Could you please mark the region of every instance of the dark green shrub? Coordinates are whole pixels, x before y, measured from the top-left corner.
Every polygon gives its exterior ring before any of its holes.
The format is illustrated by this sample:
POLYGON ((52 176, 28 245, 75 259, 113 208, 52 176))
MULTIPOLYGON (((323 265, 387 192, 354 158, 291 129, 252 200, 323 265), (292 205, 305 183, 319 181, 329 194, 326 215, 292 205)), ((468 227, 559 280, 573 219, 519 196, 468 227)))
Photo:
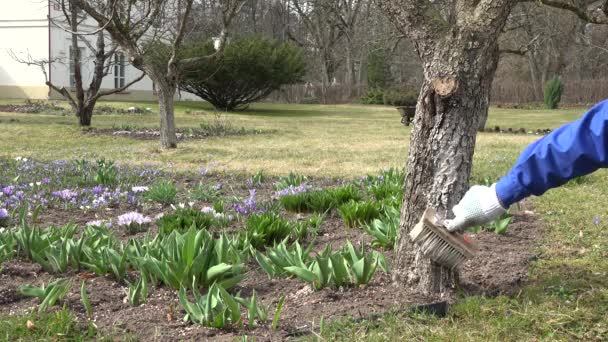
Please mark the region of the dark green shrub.
POLYGON ((177 193, 177 187, 171 181, 167 180, 161 180, 154 183, 149 189, 146 195, 146 199, 165 205, 175 204, 177 193))
POLYGON ((361 200, 362 196, 358 189, 352 184, 348 184, 348 185, 341 187, 333 189, 328 190, 328 191, 334 199, 336 206, 338 206, 344 203, 348 202, 352 200, 357 201, 361 200))
POLYGON ((364 229, 375 238, 371 244, 376 247, 382 247, 388 249, 393 249, 394 247, 400 222, 400 213, 398 209, 393 207, 388 207, 385 211, 381 218, 373 220, 374 221, 364 226, 364 229))
POLYGON ((159 234, 168 234, 173 231, 177 231, 181 233, 187 232, 189 228, 193 226, 198 230, 211 228, 215 223, 215 218, 211 215, 192 208, 181 208, 170 214, 165 215, 157 220, 158 230, 159 234))
POLYGON ((376 48, 368 55, 366 66, 367 78, 367 86, 371 89, 382 89, 387 87, 391 80, 390 65, 388 59, 388 52, 386 49, 376 48))
POLYGON ((113 161, 103 158, 96 161, 97 165, 94 170, 95 172, 93 176, 93 181, 97 184, 108 186, 114 185, 117 181, 118 171, 115 166, 113 161))
POLYGON ((383 92, 383 105, 400 106, 416 106, 418 97, 418 95, 415 91, 411 90, 390 89, 383 92))
POLYGON ((384 91, 381 89, 371 88, 366 91, 366 92, 360 99, 361 104, 378 105, 383 105, 384 103, 384 91))
POLYGON ((391 168, 382 171, 378 176, 369 175, 365 178, 364 183, 367 187, 368 191, 372 194, 376 200, 380 201, 389 200, 396 200, 396 202, 400 202, 403 197, 405 178, 405 172, 401 169, 391 168))
POLYGON ((559 77, 555 76, 546 84, 544 92, 544 100, 545 104, 548 109, 554 109, 558 108, 559 103, 560 103, 564 88, 563 83, 559 77))
POLYGON ((275 185, 275 189, 278 190, 282 190, 291 187, 296 187, 302 185, 308 181, 308 178, 305 176, 294 173, 295 172, 290 172, 287 177, 280 177, 278 181, 275 185))
POLYGON ((362 197, 358 189, 354 185, 350 184, 343 187, 321 191, 313 191, 281 196, 279 200, 281 204, 287 211, 298 212, 310 212, 323 213, 335 208, 342 204, 352 200, 359 201, 362 197))
MULTIPOLYGON (((263 38, 248 37, 235 40, 227 45, 221 57, 216 59, 211 59, 194 70, 186 71, 180 84, 180 89, 190 92, 213 104, 216 109, 227 110, 243 109, 249 104, 265 97, 282 86, 301 82, 305 73, 305 63, 300 49, 289 44, 263 38)), ((197 57, 210 55, 215 52, 212 42, 206 41, 201 43, 194 43, 186 47, 184 51, 184 57, 197 57)))
POLYGON ((246 229, 251 245, 255 248, 266 245, 271 245, 276 242, 278 242, 290 236, 292 228, 288 221, 282 218, 277 214, 273 212, 267 212, 269 213, 256 214, 250 215, 246 222, 246 229))
POLYGON ((418 95, 416 91, 404 89, 389 89, 371 88, 361 97, 360 102, 363 104, 389 105, 394 106, 416 106, 418 95))
POLYGON ((324 212, 335 207, 335 200, 331 193, 327 191, 313 191, 311 192, 305 192, 289 195, 281 196, 279 200, 281 204, 287 211, 296 212, 324 212))
POLYGON ((221 195, 220 187, 216 185, 204 184, 205 183, 200 183, 196 185, 196 186, 189 190, 189 198, 194 201, 199 201, 210 202, 214 201, 220 197, 221 195))
POLYGON ((348 229, 355 227, 361 226, 372 221, 380 216, 381 211, 381 207, 379 203, 367 201, 359 202, 351 201, 342 205, 338 209, 339 213, 343 221, 348 229))
POLYGON ((279 199, 279 201, 284 208, 288 211, 295 212, 303 212, 308 211, 308 204, 311 193, 306 192, 302 193, 295 194, 282 196, 279 199))
POLYGON ((309 220, 301 221, 292 221, 284 219, 274 212, 268 212, 264 213, 250 215, 246 222, 246 230, 240 239, 248 241, 254 248, 258 248, 262 246, 269 246, 288 238, 292 240, 297 240, 317 233, 319 228, 323 221, 323 216, 312 216, 309 220))

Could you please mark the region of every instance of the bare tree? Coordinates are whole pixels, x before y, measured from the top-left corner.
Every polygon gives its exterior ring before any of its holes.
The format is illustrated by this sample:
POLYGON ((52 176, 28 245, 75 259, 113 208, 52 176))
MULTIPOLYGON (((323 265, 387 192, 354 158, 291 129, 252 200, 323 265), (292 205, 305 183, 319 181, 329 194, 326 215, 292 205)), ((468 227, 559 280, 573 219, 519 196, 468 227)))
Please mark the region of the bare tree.
POLYGON ((113 89, 101 90, 102 81, 112 70, 113 65, 112 59, 116 51, 116 45, 107 49, 103 30, 99 29, 91 34, 96 37, 95 46, 84 36, 77 34, 78 27, 86 19, 79 14, 80 10, 73 0, 54 0, 61 8, 63 15, 63 20, 57 21, 51 18, 54 25, 63 29, 71 35, 70 55, 68 63, 73 84, 74 95, 64 86, 58 86, 49 79, 46 69, 52 62, 61 62, 57 58, 50 61, 46 59, 34 59, 30 56, 22 57, 12 54, 13 59, 21 63, 39 67, 45 76, 45 84, 65 98, 71 106, 79 120, 80 126, 90 126, 95 105, 101 97, 124 91, 144 77, 144 73, 127 83, 113 89), (86 90, 83 81, 83 59, 79 42, 87 46, 94 56, 94 68, 91 80, 86 90))
POLYGON ((583 26, 583 22, 574 15, 568 15, 562 11, 541 4, 531 3, 523 3, 513 9, 506 28, 501 37, 501 53, 508 53, 512 55, 524 57, 528 66, 530 81, 534 90, 534 96, 537 101, 542 100, 544 87, 547 81, 556 75, 561 76, 568 65, 568 57, 582 50, 577 42, 579 33, 583 26))
POLYGON ((340 29, 338 24, 335 19, 333 7, 337 6, 334 0, 290 0, 306 32, 304 35, 297 35, 289 32, 289 37, 301 46, 308 48, 313 51, 320 64, 321 70, 322 100, 323 104, 327 102, 327 91, 334 79, 335 73, 338 68, 341 59, 337 54, 336 47, 343 37, 344 31, 340 29))
MULTIPOLYGON (((412 41, 423 66, 424 80, 419 95, 414 128, 411 134, 400 234, 396 245, 397 255, 393 276, 395 281, 423 292, 449 296, 455 280, 454 271, 441 267, 422 256, 418 248, 409 241, 407 234, 427 207, 436 208, 441 215, 447 217, 451 208, 460 200, 468 187, 477 130, 487 117, 490 89, 499 59, 499 37, 517 0, 481 0, 473 2, 458 0, 429 1, 425 0, 375 0, 400 31, 412 41)), ((546 4, 571 11, 588 22, 603 23, 608 9, 608 1, 591 8, 581 7, 557 0, 540 0, 546 4)))
POLYGON ((363 0, 340 0, 334 1, 334 5, 329 7, 332 12, 337 23, 337 26, 342 33, 346 40, 345 49, 345 54, 346 76, 345 78, 346 84, 350 87, 351 95, 357 80, 355 73, 355 48, 357 44, 357 28, 363 3, 366 2, 363 0))
POLYGON ((222 27, 219 37, 219 47, 214 55, 184 59, 180 58, 179 52, 186 35, 187 27, 195 0, 73 0, 78 6, 105 28, 115 42, 128 53, 132 65, 146 73, 155 84, 159 97, 161 148, 177 148, 174 113, 174 98, 180 74, 185 70, 193 69, 198 65, 218 56, 226 41, 227 28, 246 0, 218 0, 217 3, 220 8, 222 27), (166 61, 157 56, 167 56, 166 61))

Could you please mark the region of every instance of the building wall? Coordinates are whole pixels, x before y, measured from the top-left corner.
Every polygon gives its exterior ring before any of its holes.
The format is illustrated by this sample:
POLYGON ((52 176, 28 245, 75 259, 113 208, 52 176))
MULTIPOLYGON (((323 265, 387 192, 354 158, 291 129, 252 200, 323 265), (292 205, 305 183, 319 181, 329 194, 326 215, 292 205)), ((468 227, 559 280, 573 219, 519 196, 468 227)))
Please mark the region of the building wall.
MULTIPOLYGON (((19 0, 17 5, 15 0, 0 0, 0 48, 0 98, 63 99, 57 92, 50 92, 45 83, 44 75, 38 67, 16 62, 10 55, 11 51, 20 58, 25 59, 28 55, 35 59, 48 59, 50 54, 52 62, 46 69, 49 78, 54 85, 70 89, 70 71, 69 54, 71 43, 71 34, 52 23, 49 31, 48 13, 57 24, 67 27, 63 13, 60 8, 43 0, 19 0)), ((157 100, 153 90, 153 82, 146 76, 124 92, 106 97, 103 99, 128 101, 145 100, 157 100)), ((94 66, 94 53, 83 43, 79 43, 84 51, 82 58, 82 73, 85 89, 90 83, 94 66)), ((125 67, 125 84, 142 75, 140 71, 128 64, 125 67)), ((97 23, 89 18, 79 25, 79 31, 91 32, 97 29, 97 23)), ((114 89, 114 81, 113 69, 102 81, 102 89, 114 89)), ((182 91, 180 100, 201 100, 193 95, 182 91)), ((95 47, 96 35, 84 36, 95 47)), ((111 39, 106 32, 106 50, 111 47, 111 39)))
POLYGON ((37 67, 29 66, 16 62, 11 56, 11 52, 20 58, 28 58, 28 54, 32 59, 48 59, 48 22, 47 18, 48 6, 47 1, 35 0, 0 0, 0 98, 45 98, 48 94, 48 89, 45 85, 45 81, 42 71, 37 67))

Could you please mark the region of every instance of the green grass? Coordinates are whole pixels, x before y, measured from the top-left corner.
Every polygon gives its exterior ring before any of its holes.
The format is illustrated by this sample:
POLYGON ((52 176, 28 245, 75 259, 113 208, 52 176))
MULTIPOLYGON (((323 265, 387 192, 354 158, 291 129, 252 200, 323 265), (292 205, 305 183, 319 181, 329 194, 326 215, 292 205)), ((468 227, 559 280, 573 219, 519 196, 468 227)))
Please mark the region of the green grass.
MULTIPOLYGON (((275 134, 228 137, 181 143, 175 151, 160 151, 156 141, 138 141, 125 138, 83 136, 74 117, 1 113, 0 155, 33 157, 47 160, 104 157, 124 163, 146 160, 165 168, 198 170, 200 166, 213 162, 220 169, 253 173, 261 170, 270 175, 285 175, 290 171, 305 175, 356 177, 390 166, 402 167, 406 158, 410 128, 402 127, 396 110, 390 107, 346 105, 337 106, 257 104, 248 112, 224 114, 236 127, 277 129, 275 134)), ((462 341, 577 340, 608 340, 608 211, 605 205, 608 194, 608 173, 604 170, 595 173, 581 184, 564 186, 532 201, 546 228, 543 244, 539 247, 540 259, 532 264, 529 283, 517 296, 492 298, 469 297, 456 304, 446 318, 437 318, 427 315, 386 315, 377 321, 353 323, 346 320, 327 324, 321 335, 326 340, 416 340, 433 341, 456 340, 462 341), (596 214, 601 219, 598 227, 592 223, 596 214)), ((507 171, 524 148, 538 136, 480 133, 478 137, 471 182, 478 183, 487 177, 497 179, 507 171)), ((491 108, 487 127, 555 128, 578 117, 585 109, 566 109, 551 111, 541 109, 523 110, 491 108)), ((157 115, 96 116, 92 119, 95 126, 109 128, 114 124, 133 124, 139 127, 158 127, 157 115)), ((177 127, 198 127, 204 116, 192 112, 211 111, 206 104, 184 102, 177 105, 177 127)), ((9 320, 22 318, 0 317, 0 331, 17 328, 21 323, 9 320)), ((144 104, 151 107, 156 111, 156 104, 144 104)))
MULTIPOLYGON (((0 113, 0 121, 3 127, 0 133, 0 155, 27 156, 48 160, 83 158, 92 159, 102 157, 113 160, 166 165, 170 162, 177 169, 198 169, 201 164, 215 163, 217 169, 253 172, 262 170, 271 175, 285 175, 287 170, 296 170, 302 174, 336 176, 356 176, 377 171, 380 167, 391 166, 401 167, 405 161, 409 139, 409 129, 400 124, 398 112, 393 107, 375 106, 341 105, 333 106, 307 105, 255 104, 249 111, 223 114, 236 127, 276 129, 274 134, 250 135, 182 142, 176 151, 160 151, 158 141, 142 141, 121 137, 83 135, 74 117, 38 114, 0 113), (19 122, 9 122, 14 118, 19 122)), ((565 110, 551 111, 533 110, 525 111, 493 109, 487 126, 509 122, 514 115, 519 120, 529 120, 531 128, 551 126, 555 127, 576 117, 580 110, 565 110)), ((197 128, 203 120, 212 116, 213 111, 208 105, 194 102, 180 102, 176 108, 176 125, 181 128, 197 128)), ((159 126, 157 114, 137 115, 99 115, 93 117, 93 127, 106 128, 127 124, 151 128, 159 126)), ((517 149, 532 141, 535 137, 481 134, 479 140, 481 150, 498 148, 504 150, 506 144, 517 149)), ((133 105, 148 106, 157 111, 157 104, 103 103, 124 107, 133 105)), ((509 156, 515 156, 512 148, 509 156)))
POLYGON ((0 341, 34 341, 42 340, 65 341, 83 341, 90 340, 95 333, 95 330, 88 330, 78 325, 72 313, 67 309, 63 309, 50 313, 39 314, 34 313, 22 315, 10 316, 0 316, 0 341), (27 324, 30 320, 34 325, 33 329, 28 329, 27 324))

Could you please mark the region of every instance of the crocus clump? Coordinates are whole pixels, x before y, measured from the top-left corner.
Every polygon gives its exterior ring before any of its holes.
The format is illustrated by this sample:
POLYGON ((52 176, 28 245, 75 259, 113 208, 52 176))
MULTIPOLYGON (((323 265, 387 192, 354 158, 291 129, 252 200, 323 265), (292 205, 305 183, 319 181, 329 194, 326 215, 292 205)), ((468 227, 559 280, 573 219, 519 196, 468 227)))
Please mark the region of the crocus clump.
POLYGON ((236 213, 243 215, 248 216, 252 214, 256 214, 265 212, 261 209, 258 209, 255 199, 256 189, 249 189, 250 197, 244 200, 242 204, 233 204, 233 208, 236 213))
POLYGON ((102 220, 94 220, 86 223, 87 226, 98 227, 103 227, 110 228, 112 225, 111 219, 110 221, 102 220))
POLYGON ((135 212, 130 212, 117 217, 117 225, 124 228, 128 234, 132 234, 143 231, 147 230, 148 226, 151 221, 150 217, 143 216, 142 214, 135 212))
POLYGON ((7 227, 9 223, 10 220, 10 216, 7 210, 3 208, 0 208, 0 227, 7 227))
POLYGON ((232 215, 227 215, 223 213, 218 212, 214 209, 211 207, 202 207, 201 212, 211 215, 216 219, 219 220, 225 220, 230 221, 233 219, 232 215))
POLYGON ((133 186, 131 190, 132 190, 133 193, 141 193, 149 191, 149 188, 146 186, 133 186))
POLYGON ((154 180, 161 173, 153 168, 133 168, 117 166, 117 188, 110 188, 94 183, 97 167, 95 163, 83 161, 63 161, 41 162, 28 158, 12 159, 0 158, 0 200, 2 207, 8 210, 25 207, 32 209, 39 206, 43 208, 62 208, 66 209, 79 208, 84 211, 104 207, 116 207, 124 203, 135 207, 140 206, 138 198, 141 193, 145 191, 145 185, 154 180))
POLYGON ((76 191, 69 189, 63 189, 65 190, 56 191, 52 193, 53 196, 58 198, 66 202, 69 202, 79 195, 76 191))
POLYGON ((289 195, 293 195, 310 191, 313 187, 310 185, 303 184, 298 186, 294 186, 292 185, 275 193, 275 197, 278 198, 289 195))

